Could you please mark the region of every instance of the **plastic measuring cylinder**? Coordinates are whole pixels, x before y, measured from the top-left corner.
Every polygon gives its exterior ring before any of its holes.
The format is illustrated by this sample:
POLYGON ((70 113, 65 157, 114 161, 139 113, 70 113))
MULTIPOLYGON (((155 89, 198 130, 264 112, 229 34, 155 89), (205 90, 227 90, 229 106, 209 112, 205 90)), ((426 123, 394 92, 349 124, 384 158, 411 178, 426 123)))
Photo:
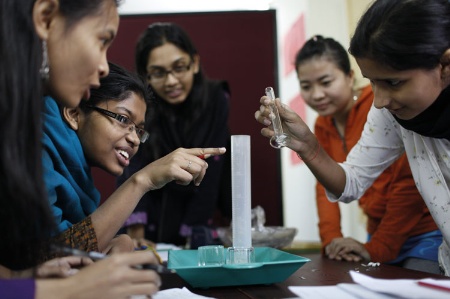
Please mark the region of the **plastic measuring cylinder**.
POLYGON ((249 263, 254 261, 254 254, 252 245, 251 230, 251 169, 250 136, 246 135, 231 135, 231 142, 232 198, 232 224, 233 246, 227 250, 227 263, 249 263))

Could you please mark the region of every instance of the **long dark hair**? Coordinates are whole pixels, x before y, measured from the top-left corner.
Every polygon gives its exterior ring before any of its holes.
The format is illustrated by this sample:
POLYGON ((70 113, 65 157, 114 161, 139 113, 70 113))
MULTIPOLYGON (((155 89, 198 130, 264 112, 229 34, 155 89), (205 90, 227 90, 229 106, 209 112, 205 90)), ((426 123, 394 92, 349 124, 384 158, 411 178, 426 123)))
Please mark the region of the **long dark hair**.
MULTIPOLYGON (((0 114, 1 123, 0 136, 2 143, 0 147, 0 237, 0 264, 16 270, 36 265, 39 258, 38 253, 42 248, 42 244, 54 227, 53 218, 48 203, 42 176, 41 121, 43 86, 39 71, 42 59, 42 44, 36 33, 32 17, 35 0, 1 0, 0 5, 0 114)), ((106 1, 113 1, 118 5, 117 0, 59 0, 60 11, 67 19, 67 30, 86 16, 98 13, 106 1)))
MULTIPOLYGON (((158 131, 154 131, 155 124, 163 117, 168 119, 173 118, 177 118, 183 120, 183 136, 193 136, 192 130, 196 130, 193 126, 196 122, 205 112, 209 99, 208 90, 206 87, 208 79, 200 66, 199 72, 194 75, 194 80, 192 89, 185 102, 175 107, 167 103, 155 92, 154 95, 154 104, 148 109, 146 125, 147 129, 150 133, 150 140, 143 147, 150 147, 150 150, 146 150, 147 153, 153 153, 155 159, 160 157, 164 154, 159 152, 159 140, 158 131)), ((189 55, 192 60, 198 53, 197 49, 186 32, 179 26, 173 23, 152 23, 141 35, 136 46, 135 56, 136 70, 142 76, 146 76, 147 72, 146 68, 150 52, 154 49, 166 43, 171 43, 189 55)))
POLYGON ((109 75, 100 79, 100 88, 91 89, 91 95, 88 101, 82 101, 80 104, 80 108, 85 112, 92 111, 86 106, 96 106, 100 103, 112 100, 121 101, 127 99, 130 95, 133 92, 142 97, 148 106, 152 93, 151 89, 144 78, 134 73, 128 71, 124 68, 109 61, 109 75))
POLYGON ((325 38, 320 35, 315 35, 307 41, 304 45, 298 52, 296 56, 295 63, 296 70, 298 70, 299 66, 304 62, 316 57, 325 57, 331 60, 342 72, 346 74, 350 74, 351 70, 350 62, 348 54, 344 47, 338 42, 331 38, 325 38))
POLYGON ((370 58, 381 64, 389 66, 397 70, 420 69, 432 69, 440 63, 441 56, 450 46, 450 4, 448 0, 377 0, 372 4, 359 21, 350 45, 350 53, 357 58, 370 58))

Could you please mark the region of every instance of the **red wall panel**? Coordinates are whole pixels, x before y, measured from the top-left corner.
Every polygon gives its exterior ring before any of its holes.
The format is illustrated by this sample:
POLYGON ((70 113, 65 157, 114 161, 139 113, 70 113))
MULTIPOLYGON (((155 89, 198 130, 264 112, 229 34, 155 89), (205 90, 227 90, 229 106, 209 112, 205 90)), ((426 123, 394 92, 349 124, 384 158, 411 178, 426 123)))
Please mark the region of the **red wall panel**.
MULTIPOLYGON (((281 186, 279 168, 279 152, 270 147, 267 139, 261 136, 260 131, 261 127, 254 119, 254 113, 259 106, 259 99, 263 95, 265 86, 273 86, 277 91, 276 26, 275 11, 249 11, 227 12, 175 14, 140 15, 121 16, 119 32, 108 54, 108 59, 134 71, 134 47, 139 36, 151 22, 174 22, 183 27, 191 37, 199 52, 203 69, 209 77, 227 80, 231 90, 231 101, 229 125, 232 134, 243 134, 251 136, 252 176, 252 206, 261 205, 266 211, 267 225, 282 225, 281 196, 281 186)), ((115 187, 114 178, 99 170, 94 170, 94 177, 103 199, 110 195, 115 187)))

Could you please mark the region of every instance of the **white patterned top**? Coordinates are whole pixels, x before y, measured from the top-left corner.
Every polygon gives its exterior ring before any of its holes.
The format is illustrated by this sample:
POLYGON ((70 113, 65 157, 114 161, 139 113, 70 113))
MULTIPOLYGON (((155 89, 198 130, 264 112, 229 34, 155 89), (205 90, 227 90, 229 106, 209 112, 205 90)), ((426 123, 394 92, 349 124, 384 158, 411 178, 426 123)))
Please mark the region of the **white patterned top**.
POLYGON ((390 112, 385 109, 376 109, 373 105, 369 112, 362 136, 347 157, 347 161, 340 164, 346 173, 346 185, 343 193, 339 199, 327 192, 328 198, 332 201, 349 202, 360 198, 377 177, 381 173, 405 151, 407 155, 415 183, 443 236, 443 242, 439 250, 439 261, 445 272, 445 276, 450 276, 450 193, 449 187, 450 179, 450 142, 445 139, 439 139, 423 136, 411 131, 407 130, 400 126, 390 112))

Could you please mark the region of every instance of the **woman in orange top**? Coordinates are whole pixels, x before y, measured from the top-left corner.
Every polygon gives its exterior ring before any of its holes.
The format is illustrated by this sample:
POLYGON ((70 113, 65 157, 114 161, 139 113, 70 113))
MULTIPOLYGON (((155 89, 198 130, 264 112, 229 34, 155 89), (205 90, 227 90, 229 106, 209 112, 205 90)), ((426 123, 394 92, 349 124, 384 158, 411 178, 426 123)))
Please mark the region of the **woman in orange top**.
MULTIPOLYGON (((399 160, 386 169, 361 198, 359 204, 368 218, 367 228, 369 235, 368 243, 363 244, 351 238, 344 238, 341 231, 339 204, 328 201, 323 185, 317 183, 316 196, 319 218, 319 228, 324 254, 332 259, 354 261, 364 260, 378 262, 386 262, 408 268, 440 274, 437 253, 442 237, 416 187, 405 154, 399 160), (351 254, 341 254, 342 249, 353 249, 351 254)), ((353 91, 354 77, 346 50, 333 39, 315 35, 299 51, 296 58, 296 68, 302 96, 306 103, 319 114, 315 126, 315 133, 322 147, 337 162, 345 161, 347 154, 359 139, 365 123, 368 111, 372 105, 373 95, 370 85, 358 91, 353 91)))

